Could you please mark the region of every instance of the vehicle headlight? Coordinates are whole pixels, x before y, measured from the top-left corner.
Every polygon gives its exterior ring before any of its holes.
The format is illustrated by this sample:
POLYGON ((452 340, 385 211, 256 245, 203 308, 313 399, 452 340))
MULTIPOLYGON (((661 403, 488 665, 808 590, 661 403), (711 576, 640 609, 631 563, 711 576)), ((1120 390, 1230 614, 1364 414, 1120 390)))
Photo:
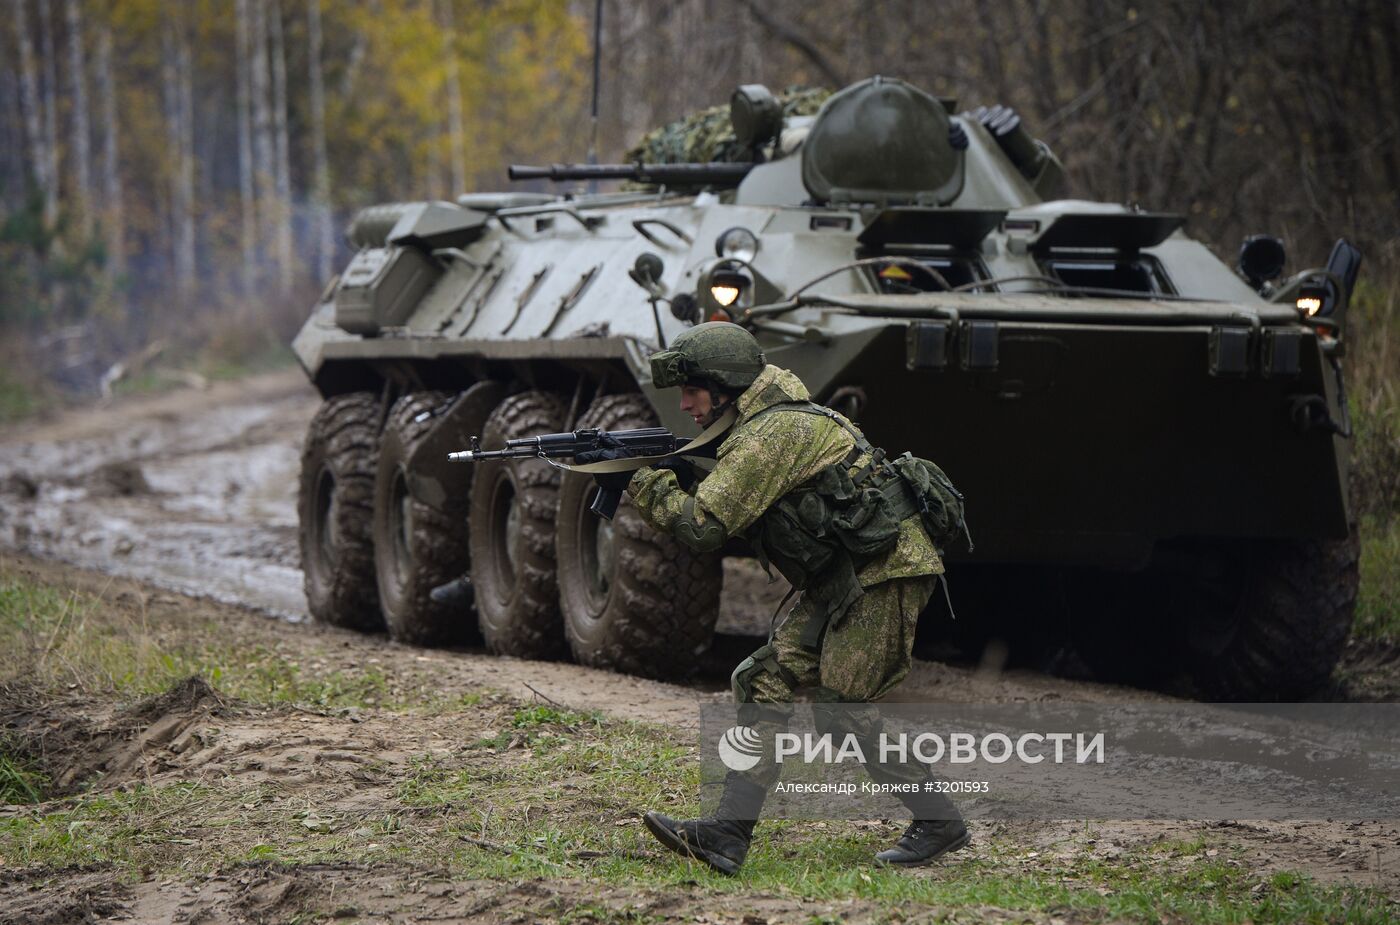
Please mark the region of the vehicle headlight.
POLYGON ((703 318, 710 320, 730 320, 737 312, 751 306, 754 286, 752 278, 736 260, 720 260, 705 269, 701 274, 697 293, 700 298, 703 318))
POLYGON ((759 243, 754 233, 746 228, 737 226, 726 230, 717 237, 715 245, 716 255, 722 258, 729 258, 748 263, 753 261, 759 247, 759 243))
POLYGON ((728 308, 736 302, 749 285, 749 279, 740 272, 724 270, 718 270, 711 275, 709 286, 711 296, 719 307, 728 308))

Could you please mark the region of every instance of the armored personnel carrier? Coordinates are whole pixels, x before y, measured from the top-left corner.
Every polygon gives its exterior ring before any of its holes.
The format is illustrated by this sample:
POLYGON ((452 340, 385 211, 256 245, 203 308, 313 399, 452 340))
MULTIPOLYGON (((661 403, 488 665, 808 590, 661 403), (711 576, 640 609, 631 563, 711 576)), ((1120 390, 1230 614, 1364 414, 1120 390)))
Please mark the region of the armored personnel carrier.
POLYGON ((594 484, 535 458, 462 467, 446 460, 478 434, 487 449, 508 439, 586 427, 694 429, 672 395, 653 389, 646 359, 691 324, 728 318, 753 330, 772 362, 796 371, 818 399, 858 420, 875 444, 937 460, 966 494, 975 551, 948 549, 957 621, 936 627, 1021 641, 1064 637, 1103 676, 1140 679, 1168 672, 1189 675, 1207 696, 1237 699, 1295 697, 1326 681, 1349 631, 1357 588, 1357 547, 1348 504, 1348 421, 1341 368, 1345 309, 1361 255, 1340 241, 1326 267, 1282 277, 1284 248, 1267 235, 1249 238, 1232 269, 1185 232, 1183 215, 1063 198, 1061 164, 1004 106, 965 111, 898 80, 874 78, 838 91, 806 116, 758 85, 735 91, 721 157, 702 162, 512 168, 512 176, 568 192, 471 193, 455 201, 381 205, 361 211, 348 232, 358 253, 325 290, 293 346, 324 402, 307 433, 300 486, 301 546, 310 614, 333 625, 387 629, 392 638, 423 644, 481 638, 493 652, 531 658, 561 658, 642 675, 683 676, 712 641, 721 589, 721 559, 693 554, 647 529, 625 502, 612 522, 588 514, 594 484), (583 179, 627 178, 623 192, 582 193, 583 179))

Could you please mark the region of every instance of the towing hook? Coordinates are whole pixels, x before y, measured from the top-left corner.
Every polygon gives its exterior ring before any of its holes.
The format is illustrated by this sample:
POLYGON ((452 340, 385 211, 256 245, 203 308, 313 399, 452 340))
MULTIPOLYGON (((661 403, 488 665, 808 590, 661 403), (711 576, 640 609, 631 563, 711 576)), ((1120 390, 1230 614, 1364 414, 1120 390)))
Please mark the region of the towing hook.
POLYGON ((1294 396, 1290 404, 1290 417, 1299 434, 1307 434, 1316 430, 1321 430, 1327 433, 1348 436, 1345 430, 1333 420, 1324 397, 1315 394, 1294 396))

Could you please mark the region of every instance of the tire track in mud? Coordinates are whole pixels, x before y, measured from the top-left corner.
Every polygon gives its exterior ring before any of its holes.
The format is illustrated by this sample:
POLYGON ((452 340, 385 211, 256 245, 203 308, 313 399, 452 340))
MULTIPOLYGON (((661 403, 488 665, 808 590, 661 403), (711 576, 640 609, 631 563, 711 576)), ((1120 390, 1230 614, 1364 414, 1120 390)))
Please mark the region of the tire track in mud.
POLYGON ((294 620, 302 619, 301 575, 296 548, 295 489, 299 436, 318 401, 298 373, 287 371, 236 383, 220 383, 203 392, 184 391, 78 411, 0 437, 0 485, 5 502, 0 511, 0 546, 138 579, 166 588, 248 606, 294 620))

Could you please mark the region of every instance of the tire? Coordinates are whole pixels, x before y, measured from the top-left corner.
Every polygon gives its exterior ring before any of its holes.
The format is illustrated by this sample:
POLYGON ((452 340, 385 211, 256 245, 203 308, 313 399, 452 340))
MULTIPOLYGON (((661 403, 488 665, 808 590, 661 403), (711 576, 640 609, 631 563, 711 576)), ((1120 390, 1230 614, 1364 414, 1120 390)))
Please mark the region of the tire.
POLYGON ((469 566, 465 498, 442 511, 412 496, 406 462, 433 425, 431 419, 415 420, 451 400, 449 392, 423 391, 406 394, 392 406, 382 434, 375 478, 373 527, 375 543, 374 570, 378 586, 379 604, 392 639, 419 646, 474 641, 475 625, 470 609, 435 603, 429 595, 433 589, 465 574, 469 566))
POLYGON ((1355 530, 1344 540, 1292 540, 1264 542, 1250 552, 1243 594, 1224 620, 1193 620, 1188 633, 1186 653, 1194 677, 1208 696, 1221 701, 1297 700, 1313 694, 1328 683, 1350 632, 1359 588, 1359 537, 1355 530))
MULTIPOLYGON (((555 559, 555 526, 559 487, 559 470, 537 457, 480 463, 472 484, 469 529, 473 580, 480 631, 489 650, 497 654, 536 659, 560 658, 567 652, 559 606, 555 559)), ((490 415, 483 430, 481 444, 484 449, 502 448, 506 440, 561 431, 566 410, 556 395, 540 391, 528 391, 506 398, 490 415)))
POLYGON ((379 443, 380 400, 373 393, 359 392, 332 397, 323 403, 309 425, 302 453, 298 497, 299 543, 308 611, 315 622, 362 630, 375 630, 383 627, 375 578, 372 528, 375 469, 379 443))
MULTIPOLYGON (((718 615, 722 575, 720 555, 699 555, 648 526, 625 495, 611 524, 588 511, 597 489, 593 478, 566 473, 560 492, 557 550, 561 605, 568 642, 576 660, 585 665, 650 677, 673 679, 691 674, 711 644, 718 615)), ((656 426, 656 417, 642 395, 632 393, 600 397, 582 418, 579 426, 612 430, 656 426)))
POLYGON ((1155 686, 1184 673, 1199 696, 1221 701, 1269 701, 1302 699, 1326 685, 1349 635, 1359 583, 1359 543, 1355 532, 1346 540, 1281 540, 1184 546, 1169 552, 1178 562, 1170 570, 1160 565, 1142 574, 1081 577, 1070 584, 1071 613, 1076 650, 1099 680, 1155 686))

